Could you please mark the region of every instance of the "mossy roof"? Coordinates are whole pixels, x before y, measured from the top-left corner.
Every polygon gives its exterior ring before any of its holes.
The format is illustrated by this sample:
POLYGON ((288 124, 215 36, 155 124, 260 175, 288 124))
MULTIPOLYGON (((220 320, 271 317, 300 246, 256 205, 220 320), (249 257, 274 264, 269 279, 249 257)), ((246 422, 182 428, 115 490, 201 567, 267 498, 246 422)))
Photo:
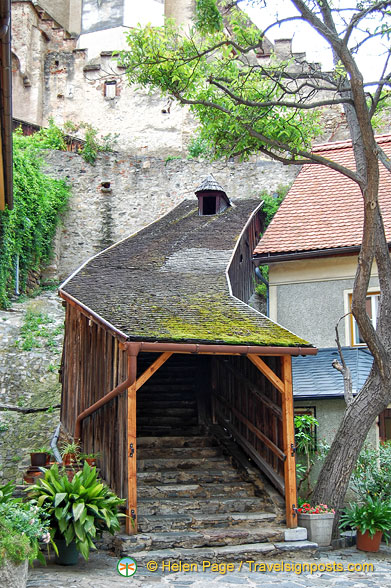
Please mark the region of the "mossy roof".
POLYGON ((226 274, 226 270, 234 247, 247 220, 261 201, 253 200, 238 200, 219 215, 199 216, 197 202, 193 200, 185 200, 164 217, 92 258, 64 283, 61 291, 68 293, 119 330, 126 334, 130 340, 271 346, 309 346, 308 343, 230 295, 226 274))

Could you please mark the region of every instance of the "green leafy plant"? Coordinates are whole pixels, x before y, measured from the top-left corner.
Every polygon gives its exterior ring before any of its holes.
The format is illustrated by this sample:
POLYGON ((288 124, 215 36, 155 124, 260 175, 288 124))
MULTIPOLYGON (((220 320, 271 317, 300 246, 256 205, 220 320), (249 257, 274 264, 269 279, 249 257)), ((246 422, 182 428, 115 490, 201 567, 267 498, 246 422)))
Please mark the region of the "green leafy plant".
POLYGON ((119 498, 106 486, 97 479, 96 468, 92 468, 85 462, 82 470, 77 472, 71 481, 61 472, 56 464, 49 469, 42 469, 45 478, 39 479, 30 491, 30 496, 36 500, 38 506, 43 508, 48 514, 54 542, 57 538, 64 538, 68 546, 74 540, 78 550, 87 561, 90 550, 95 548, 93 541, 98 534, 106 530, 112 534, 120 529, 118 508, 126 501, 119 498))
POLYGON ((35 559, 39 559, 43 563, 46 563, 40 548, 40 541, 47 544, 50 542, 49 521, 45 512, 41 509, 32 501, 24 502, 19 498, 13 498, 13 493, 16 486, 10 482, 0 488, 0 567, 3 563, 6 557, 15 563, 19 563, 28 558, 31 564, 35 559))
POLYGON ((75 134, 81 131, 84 136, 84 146, 81 152, 81 155, 85 161, 93 165, 95 162, 99 152, 112 152, 119 136, 119 132, 114 134, 110 133, 104 136, 98 137, 98 130, 88 123, 82 121, 77 124, 71 121, 66 121, 64 125, 64 130, 70 133, 75 134))
POLYGON ((325 443, 320 443, 316 447, 316 429, 319 424, 316 418, 308 414, 303 414, 294 416, 295 434, 295 441, 297 452, 298 462, 296 468, 296 473, 298 481, 298 492, 303 493, 305 498, 308 498, 312 492, 311 478, 310 477, 313 467, 316 461, 325 457, 329 448, 325 443))
POLYGON ((376 499, 377 498, 384 500, 391 500, 391 442, 380 443, 378 450, 367 445, 360 454, 351 478, 350 484, 352 489, 357 495, 360 500, 365 500, 369 496, 376 499))
MULTIPOLYGON (((289 190, 289 186, 278 186, 277 191, 272 194, 266 191, 263 191, 260 196, 263 203, 262 211, 264 216, 262 232, 260 234, 260 238, 263 235, 289 190)), ((267 288, 263 281, 255 284, 256 293, 266 299, 267 292, 267 288)), ((259 269, 266 281, 268 281, 269 273, 269 266, 259 266, 259 269)))
POLYGON ((368 496, 366 500, 361 504, 350 504, 349 506, 341 516, 339 525, 340 529, 350 528, 357 529, 363 534, 368 532, 371 538, 378 531, 382 531, 386 542, 389 540, 391 528, 391 502, 368 496))
POLYGON ((37 271, 50 260, 52 252, 52 242, 61 217, 66 207, 70 191, 65 182, 51 178, 41 171, 42 163, 41 157, 43 149, 33 135, 28 137, 23 136, 20 132, 15 132, 13 139, 14 150, 13 157, 14 185, 14 207, 11 211, 7 209, 0 212, 0 307, 8 307, 10 303, 10 296, 15 286, 15 269, 16 259, 19 259, 20 292, 25 292, 29 271, 37 271))

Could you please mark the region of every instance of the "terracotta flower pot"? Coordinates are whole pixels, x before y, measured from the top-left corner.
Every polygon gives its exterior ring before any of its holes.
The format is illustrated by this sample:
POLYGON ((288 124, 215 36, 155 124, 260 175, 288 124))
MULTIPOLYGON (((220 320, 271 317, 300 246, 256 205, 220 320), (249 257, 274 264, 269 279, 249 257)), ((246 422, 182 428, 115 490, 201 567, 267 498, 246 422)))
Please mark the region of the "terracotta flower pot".
POLYGON ((379 551, 382 535, 382 531, 377 531, 372 538, 367 530, 363 535, 357 528, 357 534, 356 545, 358 550, 369 552, 375 552, 379 551))

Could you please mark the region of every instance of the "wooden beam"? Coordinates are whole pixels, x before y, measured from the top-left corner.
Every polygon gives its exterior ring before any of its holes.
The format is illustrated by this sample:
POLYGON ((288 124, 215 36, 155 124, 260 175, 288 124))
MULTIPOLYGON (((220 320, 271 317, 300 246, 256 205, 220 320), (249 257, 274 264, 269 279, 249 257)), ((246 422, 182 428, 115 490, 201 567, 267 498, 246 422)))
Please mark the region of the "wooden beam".
POLYGON ((127 477, 128 481, 127 486, 127 504, 126 533, 130 535, 137 534, 137 482, 136 427, 136 386, 137 364, 137 355, 128 355, 128 373, 131 380, 131 384, 127 391, 127 477))
POLYGON ((286 515, 286 523, 289 528, 297 528, 297 517, 294 509, 297 505, 296 471, 295 450, 294 419, 293 400, 292 377, 292 363, 291 356, 286 355, 281 357, 281 372, 285 390, 282 396, 283 428, 283 437, 284 451, 286 458, 284 465, 285 491, 286 515))
POLYGON ((284 482, 283 478, 272 467, 256 450, 249 442, 231 423, 226 421, 224 417, 217 407, 216 412, 217 418, 220 422, 220 425, 230 431, 234 439, 251 458, 254 462, 269 478, 277 488, 282 495, 285 493, 284 482))
POLYGON ((223 368, 229 371, 238 379, 242 382, 244 382, 246 386, 251 392, 254 395, 266 406, 281 420, 282 418, 282 413, 281 408, 265 395, 252 381, 237 370, 232 367, 228 362, 224 362, 216 356, 215 360, 225 367, 223 368))
POLYGON ((284 383, 263 360, 259 356, 255 355, 247 355, 248 358, 262 373, 272 384, 279 392, 283 395, 285 391, 284 383))
POLYGON ((129 355, 128 361, 129 361, 128 373, 130 374, 132 383, 127 392, 127 446, 128 484, 128 491, 126 529, 127 534, 132 535, 137 533, 137 462, 136 439, 137 426, 136 423, 136 395, 137 391, 169 358, 173 352, 167 352, 161 354, 145 371, 138 379, 136 379, 137 369, 137 355, 129 355))
POLYGON ((235 408, 222 396, 216 393, 214 393, 215 398, 220 402, 229 408, 230 411, 253 433, 282 461, 284 461, 286 457, 283 451, 278 447, 263 433, 256 427, 243 415, 235 408))
POLYGON ((160 355, 145 371, 137 380, 135 384, 136 386, 136 391, 140 389, 142 385, 146 383, 146 382, 171 356, 174 352, 165 352, 160 355))

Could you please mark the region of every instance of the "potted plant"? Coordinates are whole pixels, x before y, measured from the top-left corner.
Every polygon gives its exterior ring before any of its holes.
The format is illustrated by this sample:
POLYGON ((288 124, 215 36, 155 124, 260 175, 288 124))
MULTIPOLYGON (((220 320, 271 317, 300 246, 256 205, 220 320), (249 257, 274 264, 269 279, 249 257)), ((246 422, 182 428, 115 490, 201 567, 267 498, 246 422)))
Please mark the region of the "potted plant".
POLYGON ((341 517, 339 526, 342 529, 349 527, 357 530, 357 549, 364 551, 375 552, 379 550, 382 535, 387 543, 390 535, 391 525, 391 504, 390 500, 384 501, 376 497, 368 496, 362 504, 350 504, 341 517))
POLYGON ((51 451, 50 447, 44 446, 32 451, 30 455, 31 466, 38 467, 42 467, 46 465, 50 455, 51 451))
POLYGON ((0 488, 0 581, 2 588, 25 588, 27 581, 27 572, 28 562, 32 563, 37 558, 44 562, 44 558, 40 550, 39 541, 48 543, 50 539, 49 526, 39 507, 31 502, 24 503, 21 499, 13 498, 13 491, 15 487, 11 482, 0 488))
POLYGON ((95 453, 80 453, 79 458, 80 462, 87 461, 87 462, 90 466, 95 467, 96 465, 96 461, 101 455, 100 451, 95 453))
POLYGON ((61 448, 61 454, 63 461, 64 465, 72 465, 76 464, 79 460, 80 452, 80 445, 75 442, 69 442, 63 444, 61 448))
POLYGON ((44 479, 38 479, 36 484, 30 490, 30 496, 36 500, 38 505, 46 511, 49 518, 52 538, 58 549, 58 563, 69 565, 76 563, 79 551, 87 561, 90 549, 95 549, 94 540, 97 535, 106 530, 113 534, 120 529, 119 516, 125 516, 118 513, 118 509, 125 501, 119 498, 105 485, 97 479, 96 468, 92 468, 85 462, 82 470, 78 471, 70 482, 63 470, 59 470, 58 465, 54 465, 49 469, 44 470, 44 479))
POLYGON ((335 513, 334 509, 328 507, 327 505, 323 504, 312 506, 308 503, 303 503, 301 507, 297 509, 298 515, 298 525, 307 529, 307 531, 309 540, 314 542, 321 546, 326 546, 330 545, 331 541, 333 525, 335 513))

